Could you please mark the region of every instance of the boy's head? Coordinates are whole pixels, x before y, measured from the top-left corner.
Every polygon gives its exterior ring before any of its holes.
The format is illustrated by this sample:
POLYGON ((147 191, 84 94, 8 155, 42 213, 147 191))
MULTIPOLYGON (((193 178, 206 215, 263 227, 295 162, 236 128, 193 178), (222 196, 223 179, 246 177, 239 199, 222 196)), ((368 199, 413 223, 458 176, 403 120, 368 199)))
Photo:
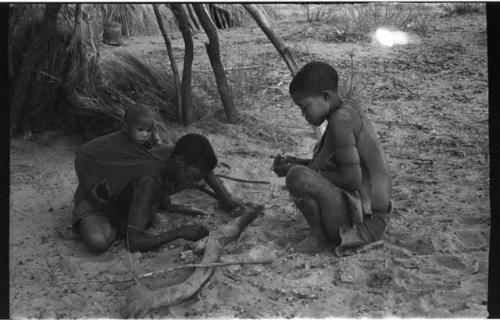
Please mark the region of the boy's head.
POLYGON ((187 134, 178 140, 172 152, 172 157, 174 161, 175 170, 174 172, 177 183, 185 187, 191 185, 195 182, 200 180, 207 174, 214 169, 218 161, 214 151, 209 141, 204 136, 197 134, 187 134))
POLYGON ((303 66, 299 72, 294 77, 289 87, 289 91, 294 101, 301 109, 303 115, 308 122, 314 125, 319 126, 325 119, 339 100, 338 91, 338 75, 335 69, 327 63, 317 61, 313 61, 303 66))
POLYGON ((127 108, 125 112, 124 118, 125 124, 125 128, 129 136, 135 141, 142 144, 149 140, 153 131, 154 125, 154 114, 152 110, 148 106, 141 104, 130 104, 127 108))

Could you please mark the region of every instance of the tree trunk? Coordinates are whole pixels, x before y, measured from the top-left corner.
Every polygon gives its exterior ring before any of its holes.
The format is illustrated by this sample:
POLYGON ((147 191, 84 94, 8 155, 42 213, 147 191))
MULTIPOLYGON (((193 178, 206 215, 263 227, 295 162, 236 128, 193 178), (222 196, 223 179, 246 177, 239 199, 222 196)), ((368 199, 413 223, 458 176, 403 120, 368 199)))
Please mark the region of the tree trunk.
POLYGON ((234 106, 231 89, 226 79, 225 72, 220 59, 219 43, 216 29, 204 5, 197 3, 192 5, 209 39, 209 43, 205 44, 207 52, 215 77, 227 119, 228 123, 235 123, 238 119, 238 113, 234 106))
POLYGON ((157 4, 153 4, 154 11, 159 27, 164 39, 166 46, 168 55, 170 60, 175 82, 176 92, 177 117, 179 122, 182 123, 183 119, 182 114, 183 114, 182 107, 182 98, 181 85, 177 65, 174 57, 170 39, 167 33, 162 20, 157 4))
POLYGON ((245 8, 250 14, 260 27, 285 61, 293 76, 298 72, 300 68, 298 63, 295 57, 289 48, 285 44, 279 36, 275 34, 266 18, 258 8, 255 4, 242 4, 245 8))
MULTIPOLYGON (((291 73, 294 77, 300 69, 299 64, 292 51, 286 46, 284 42, 279 36, 275 34, 271 28, 271 26, 265 17, 255 4, 242 4, 245 8, 252 16, 259 26, 263 31, 285 61, 291 73)), ((322 128, 311 125, 313 132, 317 139, 320 139, 322 135, 322 128)))
POLYGON ((188 15, 186 5, 175 3, 171 3, 170 7, 177 21, 184 40, 185 48, 183 71, 182 80, 182 100, 183 104, 182 108, 183 112, 183 124, 187 126, 191 124, 193 120, 193 110, 192 99, 191 80, 193 56, 194 47, 192 37, 192 33, 188 23, 188 15))
MULTIPOLYGON (((32 86, 33 78, 33 73, 39 64, 42 57, 38 53, 42 52, 42 48, 46 45, 45 40, 39 40, 37 36, 32 37, 33 41, 27 51, 22 61, 19 73, 14 84, 13 95, 10 107, 11 133, 19 130, 19 123, 24 112, 23 108, 32 86)), ((57 22, 57 16, 62 6, 61 2, 54 4, 48 4, 46 5, 44 18, 42 26, 37 34, 40 35, 53 33, 57 22)))
POLYGON ((188 21, 191 20, 196 27, 197 29, 192 31, 197 31, 201 29, 201 24, 197 17, 191 4, 182 4, 183 8, 184 6, 189 15, 188 16, 188 21))

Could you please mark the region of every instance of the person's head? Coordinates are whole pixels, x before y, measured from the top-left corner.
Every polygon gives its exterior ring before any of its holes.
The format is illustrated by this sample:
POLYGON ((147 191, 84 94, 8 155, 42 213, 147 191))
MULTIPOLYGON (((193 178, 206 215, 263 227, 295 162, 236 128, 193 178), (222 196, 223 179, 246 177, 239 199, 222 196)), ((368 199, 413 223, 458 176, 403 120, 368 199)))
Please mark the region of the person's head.
POLYGON ((176 182, 182 187, 186 187, 202 179, 212 170, 216 167, 218 161, 214 151, 209 141, 204 136, 197 134, 187 134, 179 139, 175 145, 171 155, 174 166, 173 171, 176 182))
POLYGON ((124 115, 125 129, 130 137, 135 141, 141 144, 149 140, 153 131, 154 125, 154 114, 150 107, 142 104, 136 103, 138 104, 130 104, 127 108, 124 115))
POLYGON ((338 86, 338 75, 335 69, 327 63, 317 61, 313 61, 303 66, 299 72, 294 77, 288 88, 294 102, 301 108, 302 114, 307 121, 314 125, 319 126, 326 118, 339 101, 338 86))

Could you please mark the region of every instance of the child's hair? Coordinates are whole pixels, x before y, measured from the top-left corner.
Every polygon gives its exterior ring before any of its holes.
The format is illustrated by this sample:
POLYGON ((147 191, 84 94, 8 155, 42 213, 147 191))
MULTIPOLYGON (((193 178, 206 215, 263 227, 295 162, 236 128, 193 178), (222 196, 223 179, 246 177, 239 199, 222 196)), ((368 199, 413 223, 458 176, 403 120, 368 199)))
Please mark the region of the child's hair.
POLYGON ((214 151, 209 141, 204 136, 197 134, 187 134, 179 139, 176 144, 172 153, 174 155, 178 155, 182 156, 186 165, 195 167, 201 169, 203 173, 207 173, 215 168, 218 161, 214 151))
POLYGON ((154 114, 150 107, 146 105, 139 103, 133 103, 135 104, 129 103, 125 111, 124 118, 124 122, 128 124, 135 123, 139 118, 144 117, 150 117, 154 119, 154 114))
POLYGON ((313 61, 303 66, 299 72, 294 77, 289 87, 289 93, 292 95, 296 93, 304 94, 310 96, 316 96, 321 95, 324 91, 329 90, 336 92, 338 89, 338 75, 335 69, 330 65, 326 63, 317 61, 313 61))

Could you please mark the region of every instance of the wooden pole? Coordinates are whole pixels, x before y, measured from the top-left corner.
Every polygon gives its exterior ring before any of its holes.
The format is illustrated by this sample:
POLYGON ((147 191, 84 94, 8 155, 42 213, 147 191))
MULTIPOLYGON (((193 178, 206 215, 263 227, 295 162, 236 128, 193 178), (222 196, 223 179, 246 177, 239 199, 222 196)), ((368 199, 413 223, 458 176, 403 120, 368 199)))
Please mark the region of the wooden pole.
MULTIPOLYGON (((263 31, 285 61, 293 77, 300 70, 300 66, 296 58, 291 50, 286 46, 284 42, 272 29, 270 24, 262 12, 258 8, 255 4, 242 4, 245 8, 252 16, 259 26, 263 31)), ((322 128, 311 125, 313 132, 317 139, 320 139, 322 135, 322 128)))
POLYGON ((246 10, 247 10, 263 31, 285 61, 293 76, 298 72, 300 68, 298 63, 295 57, 289 48, 285 44, 283 40, 277 35, 273 31, 270 24, 262 12, 258 8, 255 4, 242 4, 246 10))
POLYGON ((199 3, 193 3, 192 5, 201 24, 209 39, 209 43, 205 44, 207 52, 215 77, 221 99, 228 123, 235 123, 238 119, 238 113, 234 105, 231 89, 227 81, 225 73, 220 57, 219 43, 216 29, 204 5, 199 3))
POLYGON ((170 7, 177 21, 184 40, 185 48, 183 71, 182 80, 182 100, 183 104, 182 108, 183 112, 183 124, 187 126, 191 124, 193 120, 192 89, 191 91, 192 67, 194 48, 191 29, 188 23, 188 15, 186 5, 177 3, 171 3, 170 7))
POLYGON ((183 7, 185 7, 187 12, 188 12, 190 20, 191 20, 196 27, 196 28, 197 29, 192 31, 197 31, 201 29, 201 24, 196 15, 193 8, 192 8, 191 4, 182 4, 183 7))
POLYGON ((170 39, 167 33, 162 20, 157 4, 153 4, 154 11, 159 27, 164 39, 166 46, 168 55, 170 60, 175 82, 176 92, 177 117, 179 122, 182 123, 183 119, 182 114, 183 114, 182 107, 182 98, 181 85, 177 65, 174 57, 170 39))

